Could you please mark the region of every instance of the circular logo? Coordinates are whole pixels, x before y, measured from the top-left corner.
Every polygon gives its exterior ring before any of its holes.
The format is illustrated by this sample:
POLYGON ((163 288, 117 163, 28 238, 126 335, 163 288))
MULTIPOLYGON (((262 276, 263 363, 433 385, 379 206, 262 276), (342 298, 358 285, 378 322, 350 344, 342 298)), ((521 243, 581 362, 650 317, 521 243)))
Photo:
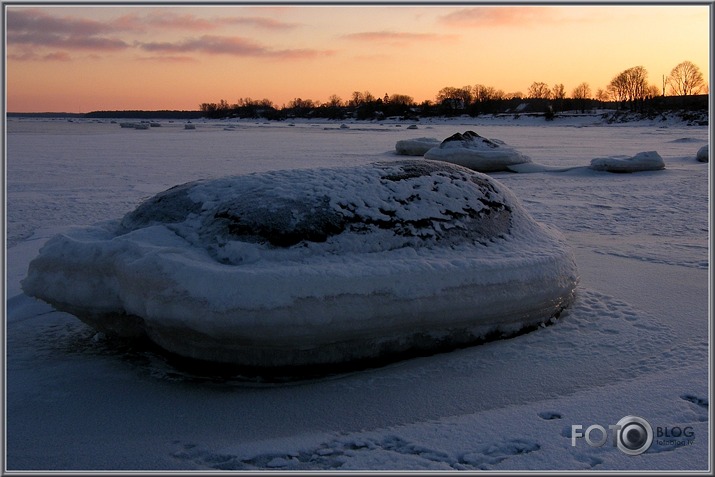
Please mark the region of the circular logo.
POLYGON ((616 439, 618 448, 623 452, 629 455, 640 455, 650 448, 653 438, 653 432, 651 426, 645 419, 635 416, 626 416, 617 423, 618 427, 616 439))

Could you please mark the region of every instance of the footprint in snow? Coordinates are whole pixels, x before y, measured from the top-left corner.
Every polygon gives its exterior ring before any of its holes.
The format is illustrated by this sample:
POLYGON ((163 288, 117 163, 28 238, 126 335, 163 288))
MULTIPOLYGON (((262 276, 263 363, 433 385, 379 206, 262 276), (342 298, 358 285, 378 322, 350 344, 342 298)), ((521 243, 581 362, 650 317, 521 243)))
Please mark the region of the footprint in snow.
POLYGON ((562 417, 561 413, 553 411, 543 411, 538 413, 539 417, 545 420, 554 420, 561 419, 562 417))
POLYGON ((527 439, 512 439, 482 446, 475 451, 464 454, 459 460, 460 464, 468 466, 463 468, 471 468, 483 470, 487 470, 507 459, 520 455, 528 454, 537 451, 542 447, 537 442, 527 439))
POLYGON ((708 398, 701 398, 691 394, 684 394, 679 397, 684 400, 692 403, 700 407, 707 409, 709 408, 709 403, 708 398))

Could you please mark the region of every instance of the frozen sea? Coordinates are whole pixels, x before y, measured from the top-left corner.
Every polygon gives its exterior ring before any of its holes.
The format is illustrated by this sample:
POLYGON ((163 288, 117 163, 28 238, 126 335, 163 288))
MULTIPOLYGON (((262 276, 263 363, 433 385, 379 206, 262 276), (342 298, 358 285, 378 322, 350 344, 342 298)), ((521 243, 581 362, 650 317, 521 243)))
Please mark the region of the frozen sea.
MULTIPOLYGON (((541 118, 463 118, 419 121, 417 130, 407 130, 408 122, 333 122, 195 121, 196 130, 185 130, 181 120, 144 130, 125 129, 107 121, 8 119, 6 140, 6 191, 5 470, 289 470, 489 470, 710 470, 709 241, 709 164, 695 161, 697 150, 709 141, 708 127, 659 120, 607 125, 596 115, 576 115, 546 123, 541 118), (518 337, 373 368, 288 382, 269 382, 252 377, 212 375, 177 364, 156 350, 139 348, 95 333, 80 321, 22 293, 19 283, 42 244, 64 228, 120 217, 154 194, 189 180, 268 170, 348 165, 404 159, 394 153, 395 141, 420 137, 444 138, 468 130, 502 141, 545 166, 581 166, 564 172, 498 173, 490 174, 513 191, 536 220, 560 229, 573 247, 581 278, 575 304, 552 325, 518 337), (648 451, 633 457, 614 446, 610 430, 606 444, 594 446, 572 435, 572 426, 613 426, 626 416, 638 416, 649 422, 654 436, 648 451), (592 158, 631 156, 644 151, 658 151, 667 169, 622 175, 587 169, 592 158)), ((600 440, 598 428, 589 437, 600 440)))

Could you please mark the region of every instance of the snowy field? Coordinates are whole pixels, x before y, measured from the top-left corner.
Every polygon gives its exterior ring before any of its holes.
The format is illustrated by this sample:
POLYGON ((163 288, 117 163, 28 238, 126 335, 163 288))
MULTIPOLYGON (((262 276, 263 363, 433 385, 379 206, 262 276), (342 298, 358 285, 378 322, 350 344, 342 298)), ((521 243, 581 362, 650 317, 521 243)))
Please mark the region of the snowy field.
MULTIPOLYGON (((708 470, 710 461, 708 240, 709 164, 696 161, 696 152, 708 142, 708 128, 671 121, 647 121, 613 125, 601 124, 599 116, 576 116, 547 123, 537 118, 421 120, 417 130, 407 130, 408 122, 331 122, 195 121, 195 130, 185 130, 181 120, 144 130, 125 129, 105 121, 10 119, 7 124, 6 205, 7 242, 6 313, 6 466, 8 470, 495 470, 708 470), (19 283, 44 242, 63 229, 121 217, 147 198, 174 185, 201 178, 280 169, 344 166, 403 159, 394 153, 396 141, 421 137, 443 138, 468 130, 502 141, 542 165, 573 169, 563 172, 505 173, 490 174, 514 192, 535 219, 561 230, 574 251, 580 277, 575 303, 553 324, 518 337, 374 368, 289 382, 269 382, 254 377, 215 375, 174 362, 155 350, 138 348, 96 333, 80 321, 22 293, 19 283), (606 444, 596 447, 572 435, 572 426, 614 425, 629 414, 648 420, 655 436, 647 452, 633 457, 614 447, 610 430, 606 444), (665 160, 665 170, 618 174, 588 170, 591 159, 633 155, 654 150, 665 160)), ((596 429, 589 437, 596 442, 602 437, 596 429)))

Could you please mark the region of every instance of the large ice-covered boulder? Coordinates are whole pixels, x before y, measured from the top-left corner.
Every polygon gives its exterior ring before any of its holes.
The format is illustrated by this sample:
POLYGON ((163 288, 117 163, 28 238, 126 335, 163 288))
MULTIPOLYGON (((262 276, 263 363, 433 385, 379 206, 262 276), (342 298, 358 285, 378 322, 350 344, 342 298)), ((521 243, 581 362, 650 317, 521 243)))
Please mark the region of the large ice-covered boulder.
POLYGON ((697 161, 702 162, 709 162, 709 146, 707 145, 703 145, 697 152, 696 157, 697 161))
POLYGON ((438 139, 430 137, 422 137, 418 138, 398 140, 395 145, 396 153, 401 155, 418 156, 422 156, 431 148, 439 146, 440 142, 438 139))
POLYGON ((602 158, 598 158, 591 160, 590 168, 598 171, 619 172, 634 172, 660 170, 665 168, 665 164, 661 156, 655 151, 639 152, 634 156, 614 156, 602 158))
POLYGON ((327 364, 447 349, 509 334, 547 321, 573 301, 578 273, 571 253, 559 233, 534 221, 511 192, 492 178, 455 165, 419 159, 369 164, 355 167, 276 171, 192 182, 160 192, 120 219, 67 231, 49 240, 31 263, 22 284, 24 291, 74 315, 99 330, 129 336, 146 336, 167 350, 189 358, 263 368, 327 364))
POLYGON ((487 172, 508 171, 510 165, 528 163, 532 160, 499 140, 485 138, 472 131, 467 131, 463 133, 457 133, 444 140, 440 145, 429 150, 424 155, 425 159, 444 161, 463 166, 479 172, 487 172))

